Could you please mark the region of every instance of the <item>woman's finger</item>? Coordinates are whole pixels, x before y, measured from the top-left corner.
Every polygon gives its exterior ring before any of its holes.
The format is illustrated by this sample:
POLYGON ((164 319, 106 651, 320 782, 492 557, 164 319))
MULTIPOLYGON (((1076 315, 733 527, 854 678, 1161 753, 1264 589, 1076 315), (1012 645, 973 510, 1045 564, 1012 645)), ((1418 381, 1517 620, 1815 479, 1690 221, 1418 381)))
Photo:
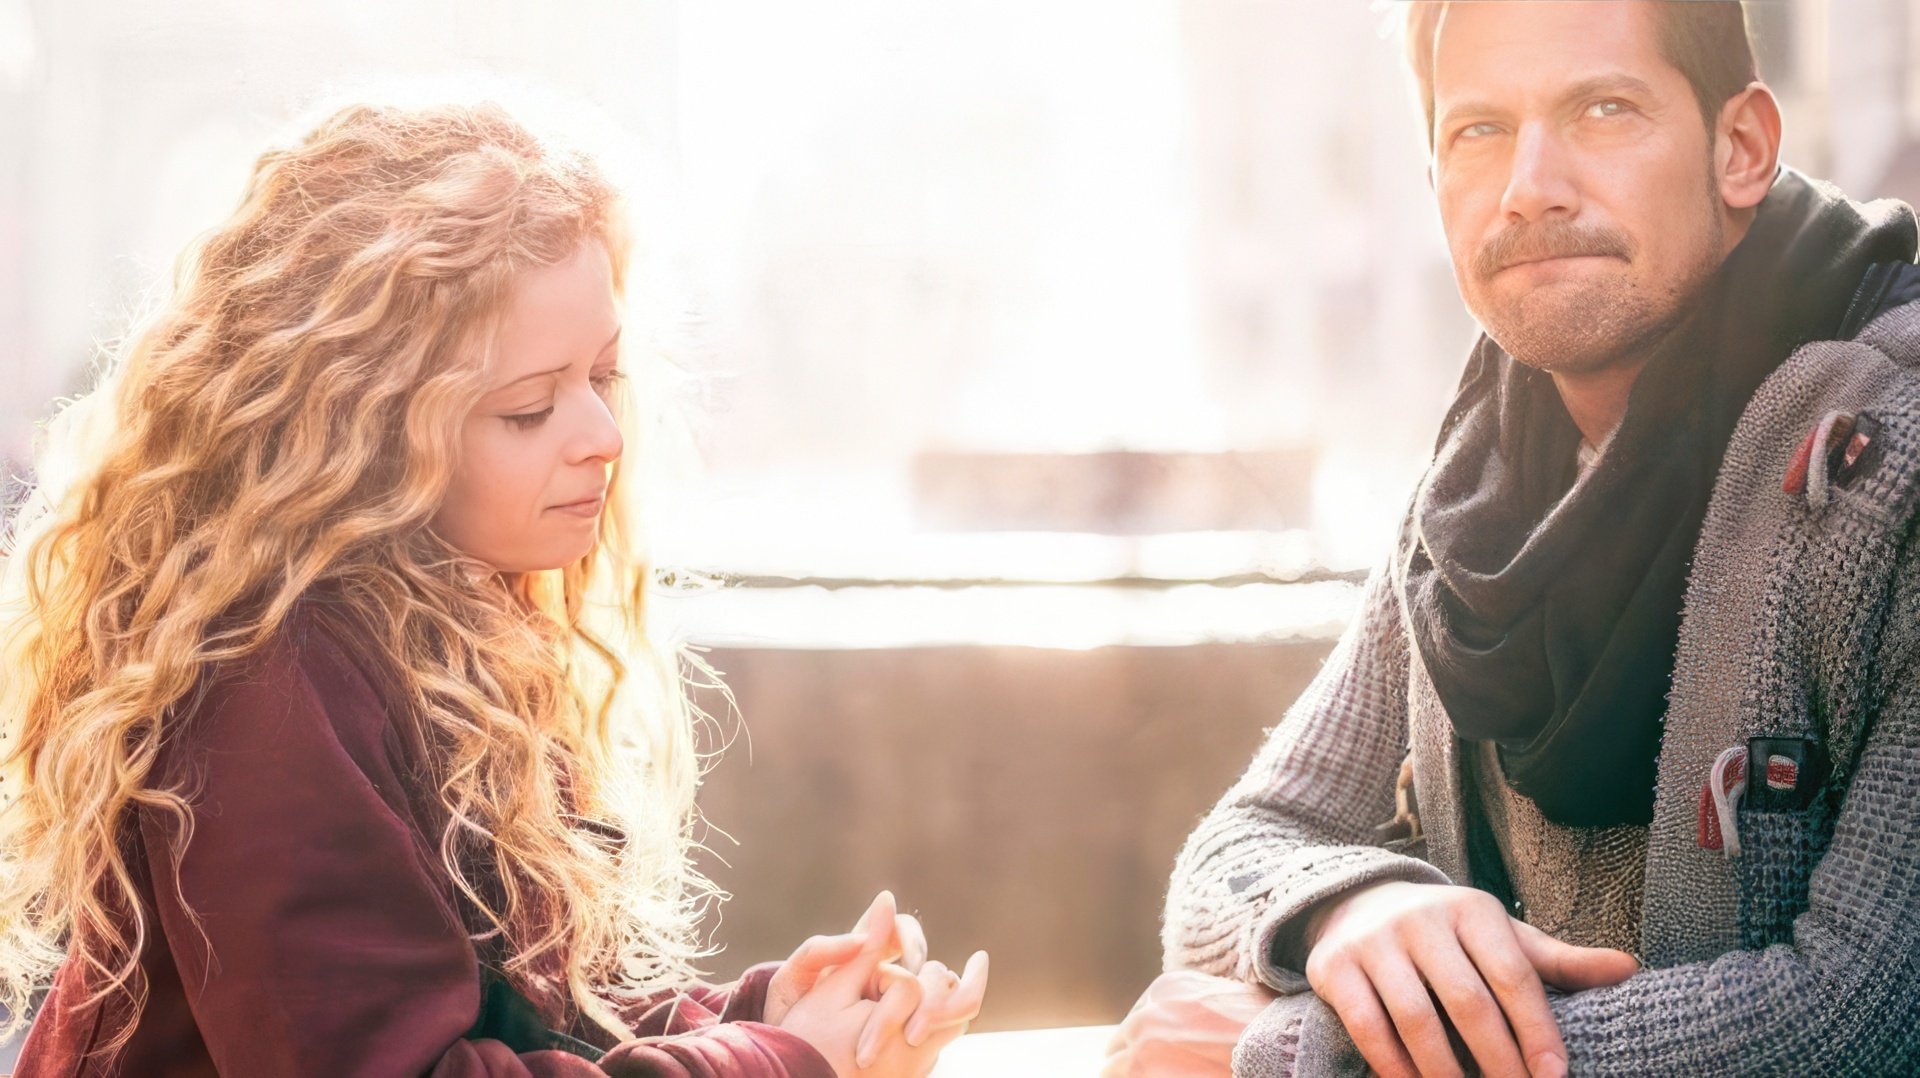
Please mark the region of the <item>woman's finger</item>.
POLYGON ((947 1000, 958 986, 959 976, 938 960, 929 960, 919 970, 917 976, 922 988, 922 1003, 904 1026, 904 1035, 909 1046, 917 1049, 925 1042, 932 1031, 947 1024, 947 1000))
POLYGON ((898 944, 898 954, 892 959, 908 971, 918 973, 927 960, 928 946, 924 928, 917 917, 911 914, 897 914, 896 919, 896 940, 898 944))
POLYGON ((921 981, 926 990, 926 998, 906 1027, 907 1044, 936 1056, 946 1046, 966 1033, 979 1008, 962 1000, 956 1006, 955 997, 962 980, 957 973, 937 962, 929 962, 922 972, 921 981))
POLYGON ((895 928, 894 899, 890 892, 881 891, 863 919, 867 926, 861 946, 855 955, 823 974, 819 980, 820 987, 835 994, 844 1002, 849 1004, 863 998, 879 966, 890 952, 895 928))
POLYGON ((902 1027, 920 1006, 924 995, 921 982, 915 975, 892 963, 886 963, 879 968, 886 985, 885 991, 869 1016, 857 1042, 855 1061, 858 1068, 863 1070, 872 1065, 885 1041, 901 1034, 902 1027))
POLYGON ((821 976, 835 966, 851 960, 858 955, 865 941, 862 936, 846 935, 816 935, 803 942, 786 960, 784 971, 799 995, 811 990, 821 976))
POLYGON ((905 1030, 908 1043, 917 1047, 940 1032, 958 1026, 963 1028, 977 1018, 983 1004, 989 971, 988 953, 980 951, 971 956, 963 973, 956 976, 951 970, 936 962, 928 962, 928 968, 939 967, 943 978, 949 982, 946 991, 939 996, 929 993, 928 1003, 913 1015, 905 1030))

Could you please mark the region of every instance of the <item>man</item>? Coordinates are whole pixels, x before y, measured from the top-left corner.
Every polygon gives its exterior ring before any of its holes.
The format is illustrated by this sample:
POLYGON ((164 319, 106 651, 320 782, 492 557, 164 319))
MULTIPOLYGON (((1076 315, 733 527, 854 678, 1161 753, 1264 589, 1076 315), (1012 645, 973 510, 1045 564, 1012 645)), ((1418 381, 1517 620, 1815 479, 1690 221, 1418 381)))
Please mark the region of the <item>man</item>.
POLYGON ((1920 1074, 1920 659, 1920 555, 1909 541, 1920 472, 1920 288, 1914 214, 1899 203, 1860 205, 1777 164, 1781 114, 1755 70, 1741 7, 1716 0, 1412 4, 1407 40, 1432 139, 1430 176, 1463 299, 1484 328, 1388 566, 1369 581, 1360 617, 1241 779, 1194 832, 1177 861, 1163 929, 1169 971, 1122 1032, 1123 1059, 1186 1051, 1166 1029, 1169 999, 1222 994, 1220 977, 1277 993, 1237 1038, 1235 1074, 1462 1075, 1920 1074))

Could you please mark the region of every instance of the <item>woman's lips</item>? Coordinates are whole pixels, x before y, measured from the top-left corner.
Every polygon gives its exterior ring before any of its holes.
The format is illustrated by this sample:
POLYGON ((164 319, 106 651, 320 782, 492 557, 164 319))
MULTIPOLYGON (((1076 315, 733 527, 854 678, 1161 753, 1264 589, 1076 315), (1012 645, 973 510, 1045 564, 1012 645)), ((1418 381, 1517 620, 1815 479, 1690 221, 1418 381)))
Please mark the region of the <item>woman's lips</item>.
POLYGON ((572 503, 550 507, 554 511, 582 517, 591 517, 596 516, 601 506, 603 498, 597 496, 592 498, 572 503))

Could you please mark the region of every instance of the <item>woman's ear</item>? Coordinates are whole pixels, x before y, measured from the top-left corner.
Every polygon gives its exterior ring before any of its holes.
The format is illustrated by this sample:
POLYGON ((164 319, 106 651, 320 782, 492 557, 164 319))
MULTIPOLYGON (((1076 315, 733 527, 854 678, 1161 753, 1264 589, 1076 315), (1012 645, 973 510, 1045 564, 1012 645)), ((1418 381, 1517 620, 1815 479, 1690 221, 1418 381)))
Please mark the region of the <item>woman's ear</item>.
POLYGON ((1782 118, 1778 103, 1770 89, 1763 83, 1756 81, 1728 100, 1722 108, 1716 126, 1714 152, 1715 177, 1721 197, 1730 209, 1743 210, 1757 206, 1771 188, 1777 171, 1782 128, 1782 118))

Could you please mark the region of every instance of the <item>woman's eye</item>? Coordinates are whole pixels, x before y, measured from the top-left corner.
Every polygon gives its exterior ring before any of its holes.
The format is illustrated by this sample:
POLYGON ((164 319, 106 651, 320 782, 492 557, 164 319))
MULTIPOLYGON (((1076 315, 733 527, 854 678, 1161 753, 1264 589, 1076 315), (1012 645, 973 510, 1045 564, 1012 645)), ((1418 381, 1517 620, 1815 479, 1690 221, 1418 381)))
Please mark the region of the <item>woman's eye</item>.
POLYGON ((615 384, 626 378, 624 372, 617 370, 612 370, 593 376, 590 380, 595 390, 604 397, 611 392, 615 384))
POLYGON ((536 412, 507 415, 500 417, 517 429, 526 430, 537 426, 550 416, 554 410, 551 405, 544 409, 536 412))

